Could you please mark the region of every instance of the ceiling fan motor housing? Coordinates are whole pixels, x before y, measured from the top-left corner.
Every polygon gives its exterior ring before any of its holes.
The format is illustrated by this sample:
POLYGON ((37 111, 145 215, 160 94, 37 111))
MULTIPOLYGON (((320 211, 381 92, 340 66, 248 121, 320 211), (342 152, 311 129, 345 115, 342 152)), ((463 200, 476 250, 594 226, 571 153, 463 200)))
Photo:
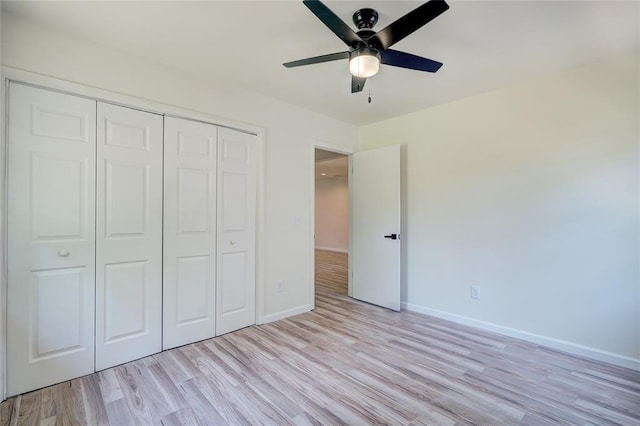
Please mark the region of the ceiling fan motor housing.
POLYGON ((381 59, 380 51, 377 49, 373 47, 366 46, 364 47, 360 47, 356 49, 355 49, 349 53, 349 58, 350 60, 358 56, 363 56, 363 55, 375 57, 380 61, 381 59))

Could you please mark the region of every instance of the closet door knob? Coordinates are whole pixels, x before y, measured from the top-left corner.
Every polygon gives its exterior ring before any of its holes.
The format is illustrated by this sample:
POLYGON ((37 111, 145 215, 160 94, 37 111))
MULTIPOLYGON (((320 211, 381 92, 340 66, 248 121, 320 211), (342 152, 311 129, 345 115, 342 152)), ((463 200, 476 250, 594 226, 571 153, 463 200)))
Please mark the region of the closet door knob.
POLYGON ((62 257, 66 257, 69 256, 70 253, 66 250, 63 249, 58 252, 58 255, 62 257))
POLYGON ((230 245, 235 245, 236 243, 236 241, 230 240, 230 245))

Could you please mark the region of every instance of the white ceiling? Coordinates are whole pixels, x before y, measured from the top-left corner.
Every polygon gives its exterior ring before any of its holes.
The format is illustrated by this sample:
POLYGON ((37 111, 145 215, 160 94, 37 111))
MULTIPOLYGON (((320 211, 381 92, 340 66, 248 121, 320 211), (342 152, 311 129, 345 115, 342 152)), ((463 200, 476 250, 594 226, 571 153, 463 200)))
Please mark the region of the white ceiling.
POLYGON ((336 158, 345 157, 345 155, 340 153, 316 148, 315 151, 315 163, 336 158))
POLYGON ((332 179, 338 177, 347 177, 348 173, 349 157, 345 155, 340 155, 337 157, 329 158, 321 160, 317 160, 315 164, 315 174, 316 180, 332 179))
MULTIPOLYGON (((171 67, 203 80, 225 81, 357 125, 367 124, 564 70, 638 48, 638 2, 590 1, 449 1, 451 9, 393 47, 443 62, 444 66, 435 75, 386 66, 367 82, 364 93, 350 94, 350 77, 346 60, 291 69, 284 68, 281 64, 287 61, 346 50, 346 46, 299 1, 220 1, 64 2, 2 1, 2 7, 61 31, 171 67), (370 91, 373 103, 366 103, 370 91)), ((377 31, 422 3, 414 1, 362 1, 325 1, 334 12, 350 25, 353 12, 361 7, 373 7, 380 13, 377 31)))

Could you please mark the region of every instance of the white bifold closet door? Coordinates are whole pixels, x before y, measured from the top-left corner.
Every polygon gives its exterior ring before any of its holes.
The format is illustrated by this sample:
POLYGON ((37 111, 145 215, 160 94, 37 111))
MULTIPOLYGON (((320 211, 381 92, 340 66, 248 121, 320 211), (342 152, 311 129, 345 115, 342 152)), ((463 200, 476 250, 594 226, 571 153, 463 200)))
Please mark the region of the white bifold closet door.
POLYGON ((162 207, 163 116, 109 104, 97 103, 97 166, 96 275, 96 370, 100 370, 161 351, 162 315, 162 207))
POLYGON ((163 349, 168 349, 215 336, 216 224, 216 177, 217 129, 216 125, 169 117, 165 117, 164 207, 164 234, 163 275, 164 286, 163 295, 163 349))
POLYGON ((257 137, 240 131, 219 127, 218 132, 218 157, 217 232, 218 236, 217 255, 216 312, 216 334, 219 335, 255 324, 255 271, 256 153, 257 137))
POLYGON ((164 347, 169 348, 233 331, 255 323, 256 135, 188 120, 167 118, 165 134, 161 115, 13 83, 9 87, 8 152, 8 242, 7 393, 13 395, 54 384, 159 352, 164 347), (165 173, 163 178, 163 135, 166 139, 165 173))
POLYGON ((95 206, 95 132, 96 102, 90 100, 11 83, 9 90, 8 175, 8 289, 7 322, 7 395, 11 396, 94 372, 95 206))

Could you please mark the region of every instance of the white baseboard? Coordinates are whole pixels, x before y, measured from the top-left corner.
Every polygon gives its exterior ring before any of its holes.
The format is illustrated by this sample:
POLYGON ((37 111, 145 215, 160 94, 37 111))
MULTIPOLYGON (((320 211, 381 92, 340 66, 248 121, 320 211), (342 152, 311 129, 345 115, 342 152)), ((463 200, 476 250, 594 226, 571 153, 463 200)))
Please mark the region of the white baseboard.
POLYGON ((328 251, 335 252, 344 253, 348 253, 348 250, 346 249, 340 248, 326 247, 316 246, 315 249, 318 250, 328 251))
POLYGON ((401 302, 402 308, 410 311, 432 316, 479 329, 496 333, 552 348, 572 354, 581 356, 604 362, 640 371, 640 359, 613 353, 581 345, 566 341, 511 328, 472 318, 437 310, 417 305, 401 302))
POLYGON ((292 316, 304 313, 311 311, 312 307, 308 305, 301 306, 271 314, 264 316, 262 320, 262 324, 268 323, 287 318, 292 316))

